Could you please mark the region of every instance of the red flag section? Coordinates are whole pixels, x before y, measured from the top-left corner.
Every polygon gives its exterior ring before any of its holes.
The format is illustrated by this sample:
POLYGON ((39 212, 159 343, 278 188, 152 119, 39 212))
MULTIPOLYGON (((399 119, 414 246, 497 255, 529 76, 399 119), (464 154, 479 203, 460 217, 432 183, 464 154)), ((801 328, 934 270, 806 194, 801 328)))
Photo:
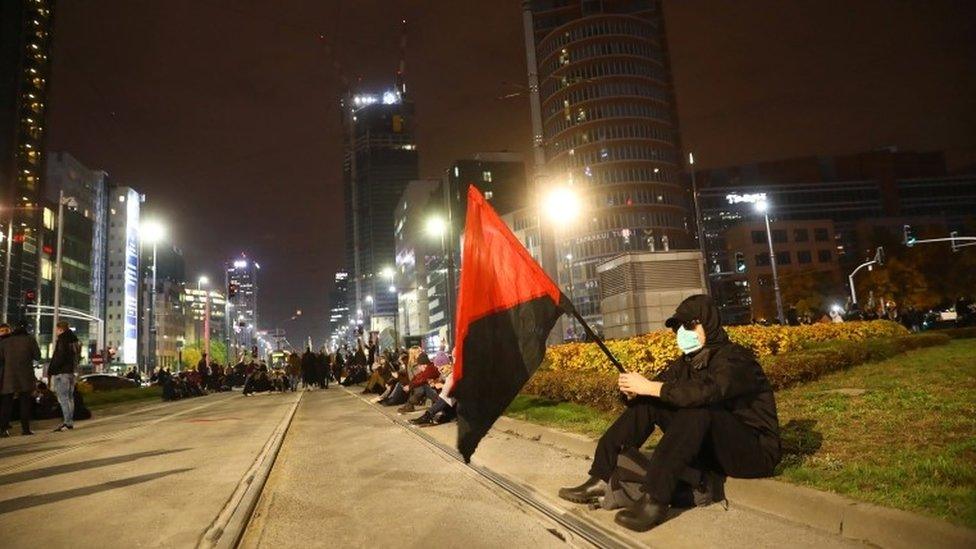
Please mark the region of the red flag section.
POLYGON ((561 313, 560 303, 563 297, 558 287, 535 261, 474 186, 469 187, 456 327, 457 343, 454 373, 454 395, 458 400, 458 449, 467 461, 479 442, 540 364, 545 352, 545 340, 561 313))

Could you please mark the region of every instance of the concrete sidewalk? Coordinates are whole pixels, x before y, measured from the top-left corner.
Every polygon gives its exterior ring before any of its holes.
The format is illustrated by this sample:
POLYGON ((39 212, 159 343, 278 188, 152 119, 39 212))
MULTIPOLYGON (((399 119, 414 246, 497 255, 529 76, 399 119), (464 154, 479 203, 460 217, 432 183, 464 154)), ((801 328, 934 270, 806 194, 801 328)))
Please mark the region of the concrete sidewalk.
MULTIPOLYGON (((494 430, 482 442, 472 462, 497 473, 526 490, 549 506, 594 524, 616 536, 628 539, 631 545, 679 547, 811 547, 852 547, 861 545, 841 537, 800 525, 748 508, 733 506, 726 510, 719 505, 683 512, 649 533, 639 534, 627 531, 613 524, 613 512, 595 511, 558 499, 555 494, 559 487, 579 482, 585 475, 589 459, 553 446, 494 430)), ((358 446, 360 439, 376 425, 385 425, 381 417, 402 421, 418 414, 399 416, 392 409, 375 406, 351 393, 344 393, 344 399, 335 399, 333 406, 340 407, 362 422, 358 435, 354 430, 345 441, 349 446, 358 446)), ((388 433, 393 429, 421 431, 445 446, 453 447, 455 443, 456 424, 421 429, 391 424, 387 419, 385 428, 388 433)), ((391 459, 400 460, 401 446, 390 439, 385 451, 391 459)), ((455 460, 454 467, 467 468, 455 460)))
POLYGON ((219 514, 275 428, 298 395, 274 394, 245 399, 238 393, 222 393, 177 402, 153 404, 115 416, 77 423, 74 431, 59 433, 36 429, 37 435, 0 440, 0 544, 4 547, 131 547, 142 546, 193 547, 219 514))

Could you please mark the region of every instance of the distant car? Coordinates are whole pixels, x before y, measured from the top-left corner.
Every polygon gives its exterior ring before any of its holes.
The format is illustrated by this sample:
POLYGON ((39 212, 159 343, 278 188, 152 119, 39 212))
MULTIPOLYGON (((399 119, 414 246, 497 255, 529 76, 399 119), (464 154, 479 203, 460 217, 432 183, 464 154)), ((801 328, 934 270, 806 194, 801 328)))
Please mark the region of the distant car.
POLYGON ((139 384, 129 379, 119 376, 108 374, 92 374, 83 376, 78 379, 91 385, 94 391, 108 391, 121 389, 138 388, 139 384))

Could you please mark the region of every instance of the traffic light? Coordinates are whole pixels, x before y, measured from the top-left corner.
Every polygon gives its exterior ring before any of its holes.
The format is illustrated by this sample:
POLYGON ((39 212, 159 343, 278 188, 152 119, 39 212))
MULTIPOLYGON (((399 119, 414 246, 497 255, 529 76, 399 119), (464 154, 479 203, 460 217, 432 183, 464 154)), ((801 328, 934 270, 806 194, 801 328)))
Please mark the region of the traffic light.
POLYGON ((35 305, 37 298, 37 294, 36 290, 32 289, 24 290, 24 301, 25 305, 35 305))
POLYGON ((958 231, 952 231, 951 230, 950 235, 951 248, 953 252, 958 252, 959 248, 956 243, 956 239, 958 235, 958 231))
POLYGON ((907 224, 903 226, 903 242, 906 246, 910 247, 914 246, 917 241, 917 238, 911 226, 907 224))
POLYGON ((232 282, 228 284, 228 298, 231 298, 236 296, 238 288, 238 284, 232 282))
POLYGON ((735 273, 746 273, 746 263, 744 253, 740 252, 735 252, 735 273))

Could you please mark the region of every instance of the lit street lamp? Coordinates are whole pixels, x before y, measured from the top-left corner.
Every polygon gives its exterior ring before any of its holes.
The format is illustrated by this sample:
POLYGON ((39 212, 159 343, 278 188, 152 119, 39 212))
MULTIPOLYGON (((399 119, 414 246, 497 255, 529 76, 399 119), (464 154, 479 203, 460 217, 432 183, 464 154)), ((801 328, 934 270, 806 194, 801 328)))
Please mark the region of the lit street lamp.
MULTIPOLYGON (((211 352, 211 331, 210 327, 211 315, 211 303, 209 290, 205 290, 204 297, 205 302, 204 321, 205 356, 208 367, 212 359, 211 352)), ((207 276, 200 276, 198 279, 198 292, 203 287, 209 285, 209 280, 207 276)))
POLYGON ((157 244, 165 238, 165 227, 156 221, 147 221, 141 225, 140 230, 141 236, 144 241, 151 243, 152 247, 152 268, 150 298, 150 303, 148 348, 148 353, 147 373, 151 373, 155 369, 156 363, 156 330, 155 307, 157 276, 157 244))
POLYGON ((777 266, 769 217, 769 203, 765 193, 755 193, 753 194, 729 194, 726 198, 730 204, 734 204, 744 202, 753 204, 755 209, 763 214, 764 218, 767 237, 774 288, 775 299, 777 311, 777 316, 780 324, 786 324, 785 319, 778 277, 777 266))
POLYGON ((452 249, 450 245, 452 241, 451 228, 448 222, 444 218, 435 215, 428 218, 426 222, 426 231, 432 237, 440 239, 443 256, 446 260, 446 266, 447 270, 445 284, 445 304, 447 337, 449 344, 454 345, 454 322, 455 316, 453 295, 454 289, 454 262, 452 249))
MULTIPOLYGON (((559 186, 550 190, 546 196, 542 205, 545 214, 554 229, 554 233, 559 230, 563 231, 563 236, 567 237, 572 224, 578 220, 582 210, 582 201, 579 193, 569 186, 559 186)), ((568 288, 570 301, 575 309, 574 280, 574 256, 570 250, 566 255, 569 280, 568 288)), ((577 336, 576 316, 572 316, 570 321, 574 340, 577 336)), ((573 246, 573 238, 567 238, 571 250, 573 246)), ((556 273, 552 277, 557 278, 556 273)))

